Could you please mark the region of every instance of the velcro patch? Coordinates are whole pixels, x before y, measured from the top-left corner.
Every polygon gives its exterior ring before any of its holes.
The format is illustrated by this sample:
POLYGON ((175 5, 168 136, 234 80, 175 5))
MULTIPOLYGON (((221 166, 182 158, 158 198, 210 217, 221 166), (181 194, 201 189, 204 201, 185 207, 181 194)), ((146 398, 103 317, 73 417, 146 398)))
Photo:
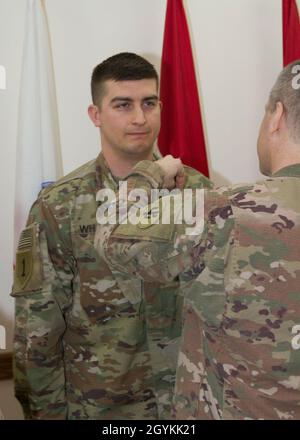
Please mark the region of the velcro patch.
POLYGON ((156 200, 149 205, 140 208, 138 215, 139 219, 136 222, 136 212, 133 210, 134 221, 132 221, 130 210, 128 217, 128 224, 120 224, 115 230, 112 235, 115 236, 127 236, 127 238, 141 238, 144 240, 172 241, 174 236, 175 231, 178 231, 182 229, 182 220, 179 224, 174 220, 177 220, 179 213, 182 213, 183 201, 181 192, 176 194, 170 195, 156 200))
POLYGON ((22 231, 19 242, 17 250, 16 258, 15 277, 14 283, 18 285, 16 287, 19 289, 24 289, 32 274, 33 262, 33 257, 32 252, 34 240, 34 230, 31 226, 22 231))
POLYGON ((15 280, 20 288, 23 290, 30 279, 32 274, 33 262, 32 250, 31 249, 29 250, 21 251, 20 253, 18 250, 16 257, 15 280))
POLYGON ((27 227, 29 228, 24 229, 21 234, 18 246, 18 251, 28 250, 32 248, 33 244, 33 228, 27 227))
POLYGON ((130 225, 132 224, 124 225, 120 224, 115 230, 112 235, 112 237, 120 237, 130 239, 140 239, 147 240, 147 239, 163 241, 171 241, 174 234, 175 227, 173 226, 161 224, 153 224, 141 225, 130 225))
POLYGON ((39 225, 34 223, 24 229, 21 234, 20 237, 16 255, 16 264, 14 274, 14 282, 12 295, 19 295, 28 290, 33 291, 38 289, 39 287, 41 276, 41 264, 38 239, 39 225))

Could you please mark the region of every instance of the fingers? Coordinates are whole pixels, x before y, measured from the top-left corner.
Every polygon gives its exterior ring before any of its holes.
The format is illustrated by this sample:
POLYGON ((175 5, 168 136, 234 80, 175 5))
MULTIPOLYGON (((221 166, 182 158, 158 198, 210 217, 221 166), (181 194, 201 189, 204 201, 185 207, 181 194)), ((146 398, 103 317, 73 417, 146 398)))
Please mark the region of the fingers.
POLYGON ((183 190, 185 185, 185 176, 184 174, 182 175, 177 175, 175 179, 176 184, 176 188, 180 188, 178 189, 183 190))
POLYGON ((163 158, 157 161, 157 163, 162 169, 164 173, 164 187, 170 189, 177 187, 178 188, 183 189, 185 181, 184 172, 184 168, 181 159, 168 155, 163 158))
POLYGON ((177 175, 176 173, 175 180, 176 188, 183 189, 185 184, 185 172, 184 167, 180 159, 179 158, 178 168, 177 175))
POLYGON ((158 160, 156 163, 161 167, 164 172, 166 177, 175 177, 178 173, 179 175, 183 173, 183 166, 181 160, 170 155, 166 155, 163 159, 158 160))

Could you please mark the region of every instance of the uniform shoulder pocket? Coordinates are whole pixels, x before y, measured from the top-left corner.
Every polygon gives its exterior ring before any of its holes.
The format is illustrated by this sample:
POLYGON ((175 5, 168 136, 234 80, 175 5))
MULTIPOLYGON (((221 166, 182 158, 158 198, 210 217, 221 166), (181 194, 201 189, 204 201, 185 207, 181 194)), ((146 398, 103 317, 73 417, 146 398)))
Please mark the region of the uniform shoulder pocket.
POLYGON ((40 252, 40 245, 39 241, 40 229, 40 224, 34 223, 24 229, 21 234, 16 254, 16 262, 14 272, 14 281, 11 296, 14 297, 36 292, 42 289, 42 262, 40 252))

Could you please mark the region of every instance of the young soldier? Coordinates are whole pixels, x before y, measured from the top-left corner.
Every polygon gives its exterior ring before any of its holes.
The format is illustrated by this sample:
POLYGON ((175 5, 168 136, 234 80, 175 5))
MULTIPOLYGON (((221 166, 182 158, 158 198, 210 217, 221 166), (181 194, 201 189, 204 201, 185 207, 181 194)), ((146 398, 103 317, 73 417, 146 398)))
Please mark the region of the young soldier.
MULTIPOLYGON (((169 417, 171 396, 174 385, 177 343, 181 334, 181 301, 176 280, 165 287, 155 283, 143 285, 140 280, 111 269, 93 248, 96 225, 96 211, 103 201, 96 197, 100 189, 117 190, 119 180, 128 174, 139 160, 154 160, 153 146, 160 127, 160 104, 158 96, 158 78, 154 67, 142 57, 129 53, 121 53, 106 60, 94 69, 91 83, 93 103, 88 110, 91 120, 100 130, 102 150, 99 156, 41 192, 30 213, 26 229, 22 233, 17 253, 13 295, 16 299, 15 360, 15 379, 16 395, 22 404, 26 418, 39 419, 153 419, 169 417)), ((206 178, 189 168, 187 185, 211 185, 206 178)))

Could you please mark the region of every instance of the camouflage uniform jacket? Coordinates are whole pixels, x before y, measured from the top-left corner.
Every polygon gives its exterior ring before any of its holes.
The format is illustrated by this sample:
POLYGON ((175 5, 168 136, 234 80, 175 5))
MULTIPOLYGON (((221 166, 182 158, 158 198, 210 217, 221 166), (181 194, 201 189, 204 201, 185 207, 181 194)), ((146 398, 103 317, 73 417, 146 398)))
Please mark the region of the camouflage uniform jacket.
MULTIPOLYGON (((177 369, 174 402, 174 416, 179 419, 300 419, 300 163, 282 169, 272 177, 257 183, 201 191, 204 198, 204 227, 201 233, 189 236, 186 232, 187 224, 174 224, 174 217, 170 225, 154 224, 148 227, 128 224, 108 225, 96 231, 96 247, 114 270, 122 270, 146 280, 155 279, 167 283, 179 274, 184 295, 184 322, 177 369)), ((135 168, 128 181, 128 192, 134 187, 141 187, 149 192, 151 188, 161 187, 163 180, 157 165, 141 162, 135 168)), ((196 195, 192 198, 194 211, 196 195)))
MULTIPOLYGON (((170 417, 171 394, 174 387, 178 341, 181 331, 182 298, 178 294, 178 281, 163 286, 156 283, 145 283, 144 289, 139 279, 123 275, 111 270, 94 249, 94 240, 97 208, 101 203, 95 200, 98 190, 104 188, 117 189, 117 182, 108 169, 101 153, 98 158, 84 165, 42 192, 31 210, 26 228, 21 235, 17 253, 13 293, 16 303, 15 354, 15 383, 16 395, 22 404, 26 418, 41 419, 152 419, 170 417)), ((189 185, 211 185, 206 178, 190 168, 189 173, 189 185)))

